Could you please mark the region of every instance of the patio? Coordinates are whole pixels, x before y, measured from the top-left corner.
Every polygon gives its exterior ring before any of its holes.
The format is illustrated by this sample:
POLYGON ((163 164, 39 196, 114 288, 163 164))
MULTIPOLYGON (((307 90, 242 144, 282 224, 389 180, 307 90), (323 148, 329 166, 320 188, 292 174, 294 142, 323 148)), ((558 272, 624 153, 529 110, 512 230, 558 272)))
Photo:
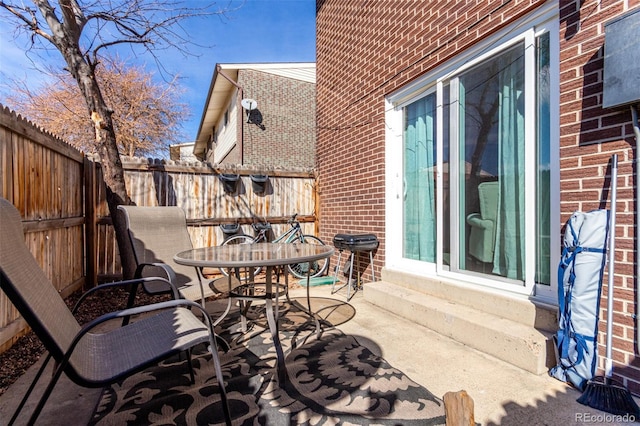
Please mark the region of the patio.
MULTIPOLYGON (((355 315, 337 326, 343 333, 351 335, 375 354, 379 354, 394 367, 403 371, 409 378, 422 385, 439 398, 449 391, 466 390, 475 402, 475 422, 484 425, 506 425, 579 424, 596 421, 617 424, 602 416, 606 414, 576 403, 579 394, 576 390, 546 375, 537 376, 455 342, 432 331, 403 319, 364 300, 362 292, 357 292, 349 303, 355 310, 355 315)), ((50 423, 55 419, 55 424, 88 424, 102 390, 80 388, 64 378, 54 391, 40 418, 40 424, 50 423)), ((25 391, 38 366, 34 366, 0 398, 0 418, 7 420, 25 391)), ((345 300, 345 293, 330 295, 330 286, 311 287, 311 297, 329 297, 345 300)), ((296 288, 291 291, 291 297, 304 297, 305 288, 296 288)), ((208 303, 208 309, 216 309, 215 303, 208 303)), ((26 407, 26 413, 32 409, 33 405, 26 407)), ((32 397, 31 403, 35 404, 36 397, 32 397)))

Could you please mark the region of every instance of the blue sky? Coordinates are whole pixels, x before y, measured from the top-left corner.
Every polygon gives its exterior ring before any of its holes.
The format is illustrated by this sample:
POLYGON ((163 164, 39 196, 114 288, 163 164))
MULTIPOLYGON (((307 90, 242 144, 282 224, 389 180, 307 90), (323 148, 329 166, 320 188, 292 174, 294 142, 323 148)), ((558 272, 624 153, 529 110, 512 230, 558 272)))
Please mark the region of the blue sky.
MULTIPOLYGON (((188 104, 191 110, 191 117, 184 122, 183 130, 188 142, 195 139, 211 79, 216 63, 300 62, 315 62, 315 0, 216 0, 216 6, 224 7, 228 5, 229 10, 223 17, 217 16, 190 20, 186 26, 194 44, 189 50, 200 57, 187 57, 171 52, 160 52, 158 56, 169 73, 178 74, 185 92, 181 100, 188 104)), ((5 81, 7 77, 28 81, 30 85, 42 83, 47 78, 37 70, 13 39, 11 28, 6 28, 6 23, 1 22, 0 45, 2 56, 0 63, 0 77, 5 81)), ((148 71, 156 74, 159 79, 161 75, 151 57, 138 57, 137 60, 146 65, 148 71)), ((8 88, 0 86, 0 102, 4 103, 8 88)), ((59 54, 55 51, 48 61, 61 61, 59 54)), ((191 0, 192 5, 197 5, 201 0, 191 0)), ((121 57, 127 57, 125 53, 120 53, 121 57)), ((210 2, 202 0, 202 4, 210 2)))

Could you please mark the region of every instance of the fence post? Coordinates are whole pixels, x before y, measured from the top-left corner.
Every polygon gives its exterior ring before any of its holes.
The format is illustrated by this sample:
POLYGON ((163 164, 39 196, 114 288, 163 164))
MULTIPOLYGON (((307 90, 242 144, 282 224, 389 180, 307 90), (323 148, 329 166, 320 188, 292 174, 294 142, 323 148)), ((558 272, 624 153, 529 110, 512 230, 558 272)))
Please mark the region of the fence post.
POLYGON ((84 172, 85 210, 85 240, 86 268, 86 280, 85 287, 90 288, 94 287, 97 283, 97 252, 96 229, 96 198, 95 183, 96 179, 95 164, 85 156, 83 163, 84 172))

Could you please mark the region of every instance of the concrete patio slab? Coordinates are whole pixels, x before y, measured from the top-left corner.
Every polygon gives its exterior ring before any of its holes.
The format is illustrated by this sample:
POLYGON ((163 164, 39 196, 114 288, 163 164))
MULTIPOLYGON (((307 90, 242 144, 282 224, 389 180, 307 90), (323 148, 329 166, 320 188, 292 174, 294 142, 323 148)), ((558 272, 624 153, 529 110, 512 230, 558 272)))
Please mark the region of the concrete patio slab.
MULTIPOLYGON (((473 399, 475 406, 475 421, 482 425, 571 425, 594 424, 624 425, 631 423, 575 402, 580 395, 577 390, 546 375, 536 375, 463 345, 365 301, 363 294, 366 290, 366 284, 364 290, 356 293, 349 302, 353 315, 344 318, 338 328, 344 332, 355 336, 359 342, 386 359, 390 364, 406 373, 411 379, 424 386, 440 398, 448 391, 466 390, 473 399)), ((37 424, 85 425, 90 418, 100 393, 100 389, 89 389, 78 387, 63 377, 47 403, 37 424)), ((37 369, 36 364, 0 398, 0 425, 6 425, 37 369)), ((331 295, 331 285, 310 288, 312 297, 334 298, 345 302, 346 294, 342 291, 331 295)), ((304 298, 306 288, 291 289, 291 297, 304 298)), ((37 398, 33 398, 25 410, 30 414, 37 398)), ((26 424, 26 418, 20 418, 16 425, 26 424)))

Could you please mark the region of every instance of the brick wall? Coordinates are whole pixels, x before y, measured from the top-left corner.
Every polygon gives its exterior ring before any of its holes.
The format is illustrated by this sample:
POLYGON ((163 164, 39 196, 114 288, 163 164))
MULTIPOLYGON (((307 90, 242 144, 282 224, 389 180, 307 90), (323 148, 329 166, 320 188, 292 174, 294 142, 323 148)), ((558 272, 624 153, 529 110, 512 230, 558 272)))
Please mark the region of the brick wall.
MULTIPOLYGON (((635 214, 633 165, 635 140, 631 123, 631 113, 629 107, 602 109, 604 34, 604 23, 621 14, 640 5, 640 1, 615 1, 601 2, 594 0, 581 1, 561 1, 560 6, 560 105, 561 219, 563 224, 575 210, 587 211, 595 208, 610 207, 609 203, 605 206, 600 204, 599 199, 609 199, 610 175, 610 158, 613 153, 618 153, 618 185, 616 214, 613 341, 614 372, 628 378, 626 385, 636 394, 640 394, 640 364, 634 353, 635 325, 632 316, 635 312, 634 300, 635 214)), ((605 352, 606 326, 606 284, 609 279, 605 276, 599 326, 599 350, 602 357, 605 352)), ((605 367, 601 358, 600 367, 605 367)))
POLYGON ((238 84, 244 88, 244 97, 255 99, 258 104, 258 115, 252 116, 262 120, 263 130, 255 124, 247 124, 245 115, 243 127, 244 164, 286 168, 297 167, 309 168, 315 166, 315 84, 260 71, 243 69, 239 71, 238 84))
POLYGON ((543 1, 524 0, 507 2, 469 1, 465 3, 440 0, 425 2, 399 2, 394 0, 367 2, 324 0, 317 3, 317 119, 318 133, 317 150, 321 204, 320 219, 322 238, 330 242, 336 233, 375 233, 382 242, 374 260, 377 275, 384 262, 385 127, 384 118, 384 97, 491 33, 511 20, 527 13, 543 1))
MULTIPOLYGON (((319 0, 317 4, 317 149, 319 178, 321 238, 329 241, 338 232, 374 232, 382 240, 374 261, 377 274, 384 263, 384 152, 385 146, 384 97, 545 2, 532 0, 451 2, 442 0, 424 2, 319 0)), ((604 29, 603 23, 640 4, 639 0, 602 1, 594 0, 562 1, 560 5, 560 89, 561 217, 557 218, 563 225, 573 211, 598 208, 602 193, 610 185, 606 175, 610 157, 613 152, 619 153, 618 226, 616 230, 616 291, 613 347, 617 373, 628 379, 626 383, 635 394, 640 394, 640 365, 634 354, 634 244, 634 214, 635 210, 632 169, 634 140, 629 109, 605 110, 601 109, 604 29)), ((600 353, 604 354, 604 333, 600 333, 600 353)))

